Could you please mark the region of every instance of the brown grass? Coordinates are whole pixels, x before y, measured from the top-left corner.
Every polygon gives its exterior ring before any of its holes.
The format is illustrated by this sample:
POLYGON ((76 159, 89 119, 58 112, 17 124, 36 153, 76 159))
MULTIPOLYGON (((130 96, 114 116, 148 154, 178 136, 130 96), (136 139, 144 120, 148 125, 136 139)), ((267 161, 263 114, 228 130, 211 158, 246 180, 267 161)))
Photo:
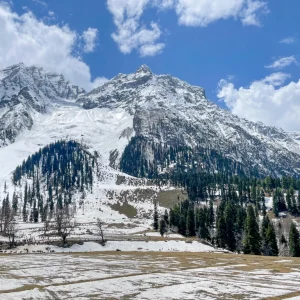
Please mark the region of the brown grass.
POLYGON ((137 212, 136 208, 126 202, 122 203, 118 202, 115 204, 110 205, 112 209, 120 213, 120 214, 124 214, 125 216, 129 218, 133 218, 137 216, 137 212))
POLYGON ((177 190, 164 191, 160 191, 157 196, 157 199, 156 199, 160 206, 167 208, 171 208, 176 204, 181 202, 187 199, 188 197, 186 193, 184 193, 179 189, 175 189, 177 190))

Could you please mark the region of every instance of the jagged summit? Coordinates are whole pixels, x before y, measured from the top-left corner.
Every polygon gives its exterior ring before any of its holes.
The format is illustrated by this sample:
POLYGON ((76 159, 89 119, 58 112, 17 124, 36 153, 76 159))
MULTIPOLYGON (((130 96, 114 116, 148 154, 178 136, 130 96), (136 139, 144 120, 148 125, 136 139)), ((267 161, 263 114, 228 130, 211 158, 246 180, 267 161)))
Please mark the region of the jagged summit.
POLYGON ((144 64, 142 65, 137 69, 135 73, 141 73, 152 74, 152 73, 151 69, 146 65, 144 64))
POLYGON ((44 100, 47 100, 47 98, 53 99, 57 98, 76 99, 80 95, 85 93, 84 89, 83 89, 71 84, 70 82, 66 80, 62 74, 60 74, 49 72, 45 72, 42 67, 34 66, 27 66, 23 63, 20 63, 9 67, 2 70, 3 75, 0 84, 0 96, 1 100, 8 100, 15 94, 23 88, 28 86, 31 90, 35 90, 37 94, 42 93, 44 94, 44 100), (1 86, 5 86, 5 89, 1 89, 1 86))
POLYGON ((129 74, 120 74, 101 86, 95 89, 78 99, 78 103, 81 103, 85 109, 91 109, 97 107, 105 107, 112 108, 121 107, 129 111, 133 111, 137 106, 145 104, 145 105, 158 106, 162 105, 167 106, 177 106, 204 105, 208 105, 208 101, 206 99, 205 92, 203 88, 192 86, 185 82, 169 75, 155 75, 146 65, 142 65, 135 73, 129 74))
POLYGON ((25 68, 25 64, 22 62, 20 62, 20 63, 12 65, 8 67, 3 69, 3 71, 7 71, 17 69, 25 68))
POLYGON ((59 74, 45 72, 42 67, 33 66, 27 67, 24 63, 20 63, 6 68, 0 71, 0 146, 15 141, 15 138, 25 129, 31 129, 34 123, 34 116, 36 113, 45 114, 47 110, 47 107, 66 100, 75 102, 78 97, 86 92, 83 89, 71 84, 65 79, 63 75, 59 74))
MULTIPOLYGON (((300 152, 299 141, 289 134, 280 129, 273 127, 266 126, 262 123, 251 122, 233 115, 229 111, 222 109, 207 99, 203 88, 191 85, 171 75, 154 75, 149 68, 143 65, 134 74, 120 74, 102 86, 81 97, 78 101, 85 109, 108 109, 112 111, 123 110, 133 117, 133 123, 130 129, 133 135, 142 137, 155 142, 173 146, 184 145, 195 147, 200 144, 207 148, 216 150, 239 162, 256 166, 262 174, 270 174, 277 175, 287 173, 300 173, 300 152)), ((150 149, 144 150, 144 158, 151 163, 156 154, 150 149)))

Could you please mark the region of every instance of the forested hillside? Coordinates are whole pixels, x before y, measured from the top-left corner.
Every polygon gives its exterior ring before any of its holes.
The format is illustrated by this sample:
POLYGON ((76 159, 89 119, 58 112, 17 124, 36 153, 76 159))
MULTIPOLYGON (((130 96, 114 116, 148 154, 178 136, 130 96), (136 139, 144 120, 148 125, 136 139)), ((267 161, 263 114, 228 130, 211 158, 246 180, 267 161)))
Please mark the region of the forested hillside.
MULTIPOLYGON (((15 186, 15 192, 10 196, 8 192, 2 202, 2 206, 0 212, 0 232, 10 236, 10 232, 18 214, 21 212, 23 221, 34 223, 42 222, 46 223, 52 219, 59 217, 73 219, 76 208, 72 200, 72 195, 76 192, 80 192, 84 199, 86 192, 92 192, 94 176, 98 176, 97 162, 97 158, 85 150, 82 145, 74 141, 58 141, 43 148, 23 161, 22 165, 18 166, 12 175, 12 180, 15 186)), ((6 183, 4 188, 6 190, 6 183)))

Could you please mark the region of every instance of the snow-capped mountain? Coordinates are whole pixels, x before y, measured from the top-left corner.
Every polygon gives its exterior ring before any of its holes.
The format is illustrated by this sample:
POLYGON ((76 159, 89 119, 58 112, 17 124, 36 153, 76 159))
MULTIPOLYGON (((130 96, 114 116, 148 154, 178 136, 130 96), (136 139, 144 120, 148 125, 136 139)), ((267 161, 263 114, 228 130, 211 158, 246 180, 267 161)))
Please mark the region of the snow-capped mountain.
MULTIPOLYGON (((117 169, 125 148, 130 142, 131 137, 142 137, 147 141, 171 146, 184 145, 192 147, 199 145, 207 149, 213 149, 231 159, 257 168, 261 174, 300 174, 300 140, 296 134, 287 133, 280 129, 241 119, 211 102, 206 98, 204 89, 187 83, 169 75, 154 75, 148 67, 143 65, 134 74, 120 74, 101 86, 88 93, 66 81, 62 75, 47 73, 37 67, 29 67, 19 64, 0 71, 0 145, 4 146, 0 151, 0 156, 8 154, 18 157, 14 164, 5 160, 0 162, 1 167, 7 175, 27 156, 53 141, 63 139, 72 139, 83 143, 91 150, 97 150, 101 155, 104 162, 117 169)), ((152 164, 155 150, 146 144, 143 150, 143 157, 152 164)))
MULTIPOLYGON (((300 154, 299 140, 292 138, 296 135, 291 135, 278 128, 265 126, 261 123, 255 123, 242 119, 219 107, 207 99, 203 88, 192 86, 187 83, 169 75, 154 75, 147 66, 141 66, 135 73, 127 75, 120 74, 102 86, 93 90, 77 100, 86 109, 107 109, 113 111, 119 109, 126 111, 133 117, 132 127, 127 128, 125 132, 131 135, 142 136, 159 143, 170 145, 188 145, 192 147, 199 145, 210 149, 214 149, 239 162, 253 165, 263 174, 269 174, 300 173, 299 153, 300 154)), ((153 152, 150 148, 143 154, 150 162, 153 157, 153 152)))
POLYGON ((31 129, 34 122, 34 116, 36 113, 45 114, 47 110, 47 105, 52 104, 62 99, 71 100, 75 100, 86 91, 76 86, 70 84, 62 75, 44 72, 42 68, 34 67, 27 67, 22 63, 19 64, 12 66, 0 71, 0 145, 6 145, 9 143, 14 142, 16 137, 25 129, 31 129))

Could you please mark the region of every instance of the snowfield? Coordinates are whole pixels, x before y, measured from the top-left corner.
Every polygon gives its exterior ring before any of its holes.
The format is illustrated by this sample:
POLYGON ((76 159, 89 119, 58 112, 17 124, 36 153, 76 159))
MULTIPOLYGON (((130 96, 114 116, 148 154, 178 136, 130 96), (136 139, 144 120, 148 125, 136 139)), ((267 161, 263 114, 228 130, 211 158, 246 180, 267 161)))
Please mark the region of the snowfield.
POLYGON ((5 300, 16 299, 41 299, 142 299, 157 300, 172 299, 176 300, 189 299, 272 299, 276 297, 299 299, 300 293, 300 259, 293 259, 289 262, 275 262, 276 258, 212 253, 158 253, 151 252, 147 253, 119 252, 69 253, 34 255, 17 255, 1 257, 0 276, 0 298, 5 300))
POLYGON ((21 164, 23 160, 43 147, 49 144, 62 139, 67 140, 73 140, 87 145, 89 152, 98 151, 101 156, 103 163, 108 165, 110 151, 117 149, 121 153, 122 153, 131 135, 122 135, 125 129, 133 127, 133 117, 124 111, 114 111, 103 109, 84 110, 76 104, 65 101, 51 105, 49 108, 49 112, 44 115, 36 112, 34 115, 34 124, 30 131, 25 129, 21 136, 17 138, 16 142, 5 147, 0 148, 0 167, 1 171, 0 184, 1 191, 3 190, 4 182, 9 182, 11 178, 11 174, 17 166, 21 164))
MULTIPOLYGON (((35 244, 20 246, 12 250, 12 252, 17 253, 26 253, 28 249, 28 253, 37 253, 37 251, 41 251, 45 253, 52 251, 57 253, 90 252, 117 251, 128 251, 159 252, 214 252, 218 250, 210 246, 201 243, 197 241, 188 242, 180 240, 147 241, 131 241, 120 240, 116 241, 108 241, 104 247, 98 243, 94 242, 86 242, 82 244, 84 245, 75 244, 68 248, 64 248, 56 246, 51 246, 44 244, 35 244)), ((7 252, 11 252, 9 249, 7 252)))

